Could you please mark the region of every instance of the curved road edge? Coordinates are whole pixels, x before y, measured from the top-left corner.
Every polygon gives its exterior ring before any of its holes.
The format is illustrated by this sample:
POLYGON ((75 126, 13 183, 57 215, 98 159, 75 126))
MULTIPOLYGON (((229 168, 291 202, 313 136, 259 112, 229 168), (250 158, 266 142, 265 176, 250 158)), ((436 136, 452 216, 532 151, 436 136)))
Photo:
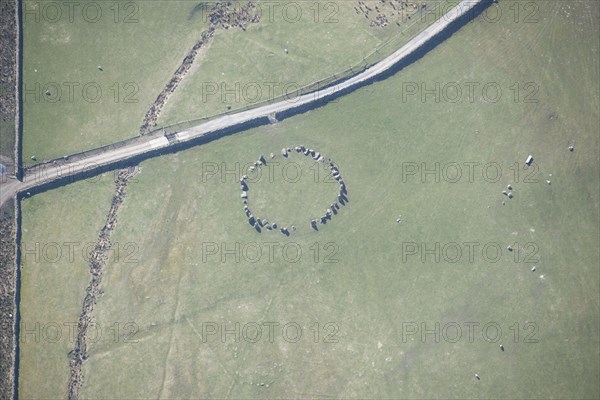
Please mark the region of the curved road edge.
POLYGON ((101 168, 128 161, 146 154, 156 156, 171 149, 180 148, 187 143, 195 142, 219 132, 234 128, 248 128, 260 120, 268 124, 268 118, 283 113, 292 113, 296 110, 306 109, 310 105, 318 106, 333 98, 352 92, 363 85, 383 76, 404 60, 408 58, 458 20, 466 16, 480 5, 485 7, 495 0, 463 0, 399 49, 378 63, 358 74, 336 85, 309 93, 296 98, 292 101, 286 100, 230 115, 223 116, 186 130, 165 136, 154 137, 142 136, 126 141, 119 147, 108 146, 106 151, 86 157, 75 162, 69 162, 53 165, 44 164, 32 167, 24 175, 22 181, 8 180, 0 185, 0 206, 7 200, 24 192, 53 182, 70 183, 101 172, 101 168))

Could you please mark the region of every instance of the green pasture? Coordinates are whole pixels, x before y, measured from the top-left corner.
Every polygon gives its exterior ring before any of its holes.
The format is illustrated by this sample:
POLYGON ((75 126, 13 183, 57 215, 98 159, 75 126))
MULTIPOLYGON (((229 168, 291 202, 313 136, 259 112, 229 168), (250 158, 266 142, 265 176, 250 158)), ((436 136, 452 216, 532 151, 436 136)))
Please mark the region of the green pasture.
MULTIPOLYGON (((93 316, 101 327, 118 325, 118 335, 104 335, 89 345, 89 358, 84 364, 83 398, 597 398, 600 371, 598 281, 599 120, 598 3, 587 1, 543 1, 535 2, 499 2, 503 17, 495 22, 478 17, 413 65, 388 79, 363 88, 326 106, 272 125, 249 130, 194 149, 145 161, 120 210, 114 243, 135 243, 135 257, 106 264, 103 292, 93 316), (245 220, 238 178, 246 172, 244 165, 272 152, 281 163, 280 148, 301 144, 319 151, 337 162, 348 187, 349 203, 317 232, 301 222, 289 238, 277 232, 256 232, 245 220), (430 254, 437 244, 444 249, 455 243, 463 252, 454 263, 454 253, 430 254), (497 261, 481 251, 484 246, 501 249, 497 261), (516 17, 514 4, 536 4, 534 10, 522 8, 516 17), (501 194, 510 183, 513 199, 501 194), (535 160, 527 169, 524 161, 530 153, 535 160), (470 259, 466 242, 476 250, 470 259)), ((85 182, 27 199, 22 226, 30 232, 43 223, 50 238, 71 214, 75 238, 96 237, 114 188, 95 185, 96 195, 79 191, 85 182)), ((329 203, 329 183, 310 179, 295 183, 262 177, 249 189, 250 205, 256 209, 300 218, 329 203)), ((77 313, 89 276, 77 273, 78 284, 62 292, 61 306, 49 301, 74 273, 59 268, 54 275, 25 265, 23 288, 41 280, 56 283, 36 292, 22 289, 22 319, 59 312, 65 320, 77 313)), ((21 361, 21 372, 33 385, 63 352, 63 373, 55 372, 58 381, 67 377, 67 346, 35 346, 44 363, 21 361)), ((180 110, 168 107, 165 121, 180 119, 180 110)), ((208 54, 227 38, 228 32, 215 38, 208 54)), ((173 106, 185 103, 186 87, 174 99, 173 106)), ((310 177, 312 163, 303 162, 300 170, 310 177)), ((35 351, 22 344, 23 357, 35 351)))
POLYGON ((68 352, 74 349, 78 321, 86 288, 90 280, 87 255, 97 240, 98 232, 105 222, 114 186, 112 172, 102 177, 95 178, 22 200, 21 276, 20 309, 21 317, 19 347, 19 397, 24 398, 61 398, 66 396, 69 367, 68 352))
MULTIPOLYGON (((23 3, 24 24, 23 87, 24 109, 23 159, 27 163, 35 163, 32 156, 40 161, 94 148, 137 135, 145 114, 208 24, 206 11, 193 11, 200 2, 187 1, 148 1, 82 2, 72 6, 62 3, 28 0, 23 3)), ((220 113, 227 110, 220 96, 229 88, 235 91, 227 103, 234 108, 270 98, 268 85, 276 95, 341 71, 359 62, 379 44, 395 36, 395 44, 408 40, 399 34, 412 35, 422 26, 432 22, 432 18, 380 28, 369 27, 368 21, 355 13, 350 2, 294 2, 293 10, 284 3, 259 5, 266 15, 258 24, 250 24, 246 33, 238 28, 218 31, 207 47, 201 50, 196 62, 165 108, 170 117, 161 116, 160 121, 171 123, 220 113), (214 84, 218 86, 218 93, 210 94, 214 84), (299 12, 299 21, 292 12, 299 12)))
POLYGON ((135 2, 83 2, 74 7, 71 19, 68 6, 54 2, 25 1, 23 5, 24 21, 23 89, 24 93, 23 162, 32 163, 31 156, 36 156, 38 160, 53 158, 105 145, 137 135, 146 112, 207 24, 191 12, 193 5, 188 1, 162 2, 147 1, 135 2), (58 5, 61 11, 57 14, 58 5))
MULTIPOLYGON (((281 2, 257 2, 258 6, 265 12, 260 23, 251 25, 246 32, 238 29, 217 35, 211 43, 207 55, 194 66, 194 72, 180 86, 170 101, 159 121, 160 126, 232 111, 243 107, 268 101, 284 94, 291 102, 297 97, 296 90, 308 84, 337 76, 341 73, 366 62, 372 63, 390 54, 435 20, 434 16, 441 13, 423 14, 411 10, 393 18, 389 12, 391 23, 386 27, 371 27, 368 19, 353 10, 359 3, 350 1, 319 2, 299 1, 287 1, 281 2), (409 14, 419 16, 408 19, 409 14), (393 21, 399 21, 401 25, 396 25, 393 21)), ((434 4, 448 6, 451 2, 427 2, 433 11, 434 4)))

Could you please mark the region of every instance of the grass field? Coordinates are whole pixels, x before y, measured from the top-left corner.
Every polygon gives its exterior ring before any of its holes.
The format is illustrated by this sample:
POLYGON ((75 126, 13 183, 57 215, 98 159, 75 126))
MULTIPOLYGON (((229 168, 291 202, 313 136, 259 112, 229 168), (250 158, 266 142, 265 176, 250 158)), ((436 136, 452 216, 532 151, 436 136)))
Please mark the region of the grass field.
MULTIPOLYGON (((92 3, 87 14, 75 6, 72 22, 63 3, 24 2, 25 40, 24 74, 25 92, 24 159, 27 164, 33 154, 40 160, 83 150, 129 137, 135 134, 146 110, 206 25, 201 14, 191 12, 195 2, 165 2, 128 2, 92 3), (91 82, 89 97, 93 97, 96 84, 102 89, 102 96, 96 103, 84 98, 83 85, 91 82), (98 22, 89 22, 98 3, 103 14, 98 22), (60 101, 54 90, 53 82, 60 85, 60 101), (60 17, 54 14, 56 5, 62 7, 60 17), (52 91, 50 97, 45 94, 46 88, 52 91)), ((26 328, 39 321, 38 341, 22 340, 20 394, 25 398, 58 397, 65 391, 68 374, 68 360, 66 354, 75 344, 67 336, 71 323, 77 321, 85 287, 90 279, 85 261, 78 257, 64 269, 63 262, 70 250, 64 243, 74 241, 85 244, 93 242, 104 220, 103 216, 108 207, 112 185, 112 176, 99 183, 78 184, 79 189, 63 189, 25 201, 23 211, 25 229, 22 241, 28 246, 39 242, 42 253, 46 245, 51 258, 57 242, 63 256, 59 262, 50 262, 41 254, 24 259, 22 314, 26 328), (91 203, 75 208, 61 208, 77 198, 99 198, 103 192, 107 200, 98 202, 94 211, 91 203), (45 326, 49 336, 54 332, 56 320, 61 330, 61 339, 53 343, 43 339, 45 326), (61 290, 60 300, 52 297, 59 282, 69 282, 69 290, 61 290), (49 369, 53 375, 45 385, 34 385, 49 369), (29 228, 38 226, 36 221, 49 221, 44 230, 29 228), (56 282, 42 287, 48 289, 39 290, 40 282, 56 282), (62 220, 70 228, 68 232, 60 228, 62 220), (61 201, 56 197, 67 196, 67 200, 61 201), (46 210, 49 217, 38 215, 46 210), (89 214, 106 209, 93 216, 89 214)), ((283 33, 292 38, 302 34, 304 38, 321 36, 327 28, 331 35, 339 38, 347 35, 349 26, 357 20, 340 19, 340 23, 325 24, 322 17, 309 19, 307 6, 303 3, 304 21, 288 32, 284 28, 290 24, 281 18, 274 18, 264 33, 259 29, 253 31, 255 56, 260 56, 257 49, 265 45, 276 28, 278 37, 283 33)), ((305 66, 313 59, 310 71, 293 70, 298 82, 309 82, 316 76, 323 76, 339 66, 341 52, 330 55, 331 43, 326 47, 314 47, 312 55, 304 54, 305 66)), ((365 25, 357 42, 348 51, 354 63, 360 54, 367 54, 374 45, 397 33, 396 29, 374 30, 365 25)), ((227 50, 239 54, 249 47, 241 32, 232 30, 217 34, 216 42, 224 40, 239 47, 227 50)), ((252 74, 259 69, 267 81, 282 79, 276 72, 283 65, 269 63, 262 65, 253 65, 252 74)), ((113 337, 127 322, 115 321, 101 328, 112 329, 106 337, 113 337)), ((199 55, 200 60, 221 57, 224 49, 216 46, 217 52, 199 55)), ((191 108, 188 113, 181 112, 177 118, 197 117, 197 111, 191 108)), ((191 75, 204 73, 204 67, 196 66, 191 75)), ((216 71, 219 63, 225 68, 224 62, 212 63, 216 71)), ((127 257, 131 247, 121 250, 127 257)), ((76 246, 74 251, 81 253, 82 249, 76 246)))
MULTIPOLYGON (((228 106, 234 111, 247 105, 269 100, 277 96, 288 95, 291 101, 295 99, 294 91, 303 86, 335 75, 359 63, 366 57, 372 62, 377 56, 370 56, 378 46, 390 42, 381 49, 381 57, 399 48, 412 37, 434 21, 434 17, 407 18, 409 14, 418 15, 408 11, 400 19, 401 25, 391 24, 384 28, 375 28, 368 26, 370 21, 355 13, 356 2, 346 1, 329 2, 286 1, 277 3, 257 2, 264 11, 263 18, 259 24, 251 25, 247 32, 237 30, 215 37, 210 46, 209 56, 200 61, 189 78, 184 81, 166 108, 158 125, 169 124, 212 115, 228 111, 228 106)), ((439 2, 447 5, 452 2, 439 2)))
MULTIPOLYGON (((86 398, 225 398, 597 398, 599 374, 599 218, 598 123, 599 119, 598 2, 500 2, 503 18, 494 24, 481 18, 463 28, 421 60, 383 82, 376 83, 311 112, 180 153, 146 161, 121 210, 113 241, 137 243, 136 262, 108 263, 95 316, 100 327, 120 325, 120 336, 105 335, 90 346, 82 395, 86 398), (288 238, 276 232, 257 233, 245 222, 238 179, 246 162, 297 143, 309 146, 336 160, 348 186, 350 203, 317 233, 302 225, 288 238), (453 254, 421 255, 436 246, 458 243, 464 252, 458 262, 449 262, 453 254), (421 336, 423 329, 433 330, 436 324, 462 327, 462 336, 456 341, 452 330, 421 336), (499 246, 502 256, 493 263, 480 252, 485 245, 499 246), (442 89, 439 101, 422 91, 438 84, 442 89), (536 4, 515 17, 515 4, 536 4), (465 242, 477 246, 472 260, 467 257, 465 242), (502 89, 497 100, 481 87, 502 89), (529 170, 522 165, 529 153, 536 159, 529 170), (241 332, 222 335, 223 328, 232 329, 239 323, 241 332), (497 341, 493 330, 483 330, 489 325, 503 329, 497 341), (500 194, 511 183, 513 200, 500 194), (456 102, 452 92, 458 85, 464 93, 456 102), (452 174, 457 164, 463 167, 459 180, 452 174), (471 342, 466 325, 476 322, 471 342), (439 176, 420 172, 434 169, 439 162, 439 176), (466 88, 477 83, 471 102, 466 88), (253 344, 257 324, 263 335, 253 344), (270 341, 268 323, 277 323, 270 341), (415 243, 420 249, 413 255, 407 252, 415 243), (467 164, 475 167, 472 179, 467 172, 467 164), (419 332, 410 336, 408 330, 417 327, 419 332)), ((271 180, 264 177, 252 186, 262 208, 291 212, 300 216, 328 199, 328 182, 271 180)), ((26 202, 40 202, 36 214, 24 207, 24 228, 30 229, 41 221, 54 230, 53 218, 67 214, 80 226, 86 222, 78 211, 90 206, 86 199, 105 197, 97 207, 108 206, 111 190, 98 184, 98 195, 76 194, 82 207, 73 213, 71 187, 40 195, 26 202)), ((24 269, 23 286, 43 277, 41 269, 24 269)), ((33 381, 48 363, 37 366, 21 363, 33 381)), ((57 312, 53 304, 40 304, 35 312, 57 312)), ((65 349, 35 347, 49 357, 65 349)), ((72 231, 84 238, 94 226, 72 231)), ((74 311, 76 296, 64 294, 74 311)), ((35 295, 22 290, 23 304, 35 295)), ((86 282, 83 276, 74 290, 82 291, 86 282)), ((303 164, 302 172, 311 177, 310 165, 303 164)), ((38 301, 52 296, 35 294, 38 301)))
MULTIPOLYGON (((171 2, 157 1, 84 2, 73 7, 71 17, 68 4, 24 1, 24 124, 23 161, 32 163, 31 156, 36 156, 39 161, 86 150, 135 136, 146 112, 207 25, 205 13, 192 11, 198 2, 184 0, 171 2)), ((272 85, 275 94, 280 94, 284 86, 288 90, 345 69, 359 61, 373 50, 374 46, 408 28, 394 25, 384 29, 372 29, 356 15, 348 2, 299 2, 302 19, 290 24, 291 11, 282 14, 286 3, 278 4, 272 15, 251 26, 244 32, 237 28, 219 32, 209 43, 210 50, 202 50, 197 63, 168 104, 170 118, 163 120, 171 123, 226 111, 221 98, 221 82, 231 89, 240 84, 237 94, 239 101, 232 104, 236 108, 255 98, 262 100, 269 98, 268 84, 272 85), (202 100, 199 90, 212 83, 218 83, 219 92, 202 100), (259 82, 260 97, 256 97, 254 82, 259 82), (285 55, 283 49, 288 46, 291 54, 285 55), (330 11, 325 5, 335 5, 330 11)), ((262 6, 267 14, 270 6, 262 6)))
POLYGON ((112 172, 103 177, 76 183, 70 186, 22 201, 22 236, 21 249, 22 259, 20 312, 21 316, 20 358, 19 369, 19 397, 24 398, 65 398, 69 373, 69 360, 66 354, 73 349, 77 323, 81 310, 85 289, 90 279, 87 254, 97 239, 98 233, 106 218, 112 195, 112 172))
POLYGON ((188 1, 94 2, 77 3, 70 21, 68 5, 26 0, 23 5, 24 21, 24 123, 23 153, 24 161, 31 163, 31 155, 41 160, 85 150, 135 136, 147 110, 206 26, 198 16, 191 16, 192 3, 188 1), (61 7, 60 14, 56 11, 57 5, 61 7), (50 90, 50 96, 45 95, 46 89, 50 90))

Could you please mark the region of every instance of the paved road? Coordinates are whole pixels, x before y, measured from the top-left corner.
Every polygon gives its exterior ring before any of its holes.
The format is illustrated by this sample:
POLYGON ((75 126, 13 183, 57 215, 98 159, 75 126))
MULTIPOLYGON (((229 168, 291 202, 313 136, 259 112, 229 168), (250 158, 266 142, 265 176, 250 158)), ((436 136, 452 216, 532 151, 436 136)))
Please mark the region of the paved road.
MULTIPOLYGON (((444 30, 454 21, 469 12, 484 0, 463 0, 435 22, 401 48, 386 58, 361 73, 350 78, 337 85, 300 96, 292 100, 286 100, 257 108, 217 118, 176 134, 178 142, 185 142, 219 130, 234 127, 255 120, 318 101, 333 96, 337 93, 343 91, 349 92, 364 82, 381 75, 415 52, 428 41, 444 30)), ((49 182, 89 170, 91 166, 101 166, 125 161, 134 157, 163 148, 167 148, 170 144, 165 136, 151 138, 147 137, 141 141, 137 141, 123 147, 110 149, 104 152, 70 163, 63 163, 59 165, 44 165, 43 170, 35 167, 28 171, 21 182, 15 179, 8 179, 0 182, 0 205, 10 198, 19 193, 49 182)))

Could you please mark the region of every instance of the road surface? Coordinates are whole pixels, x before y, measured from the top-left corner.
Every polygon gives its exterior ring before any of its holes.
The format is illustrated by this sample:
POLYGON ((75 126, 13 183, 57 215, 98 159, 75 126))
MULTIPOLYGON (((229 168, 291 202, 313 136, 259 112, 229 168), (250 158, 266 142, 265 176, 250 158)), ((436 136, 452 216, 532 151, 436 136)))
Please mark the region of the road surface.
MULTIPOLYGON (((177 141, 181 143, 189 141, 216 131, 234 127, 252 121, 280 113, 334 96, 340 92, 347 93, 359 87, 363 83, 371 80, 383 74, 414 53, 431 39, 446 29, 457 19, 468 13, 485 0, 463 0, 422 32, 412 39, 401 48, 375 65, 356 75, 334 86, 309 93, 291 100, 286 100, 237 113, 223 116, 175 134, 177 141)), ((29 169, 21 181, 4 177, 0 184, 0 205, 18 193, 22 193, 41 185, 82 172, 89 171, 91 167, 98 167, 126 161, 140 155, 161 149, 166 149, 171 145, 167 137, 146 137, 122 147, 107 149, 106 151, 69 163, 62 162, 58 165, 47 164, 29 169)))

